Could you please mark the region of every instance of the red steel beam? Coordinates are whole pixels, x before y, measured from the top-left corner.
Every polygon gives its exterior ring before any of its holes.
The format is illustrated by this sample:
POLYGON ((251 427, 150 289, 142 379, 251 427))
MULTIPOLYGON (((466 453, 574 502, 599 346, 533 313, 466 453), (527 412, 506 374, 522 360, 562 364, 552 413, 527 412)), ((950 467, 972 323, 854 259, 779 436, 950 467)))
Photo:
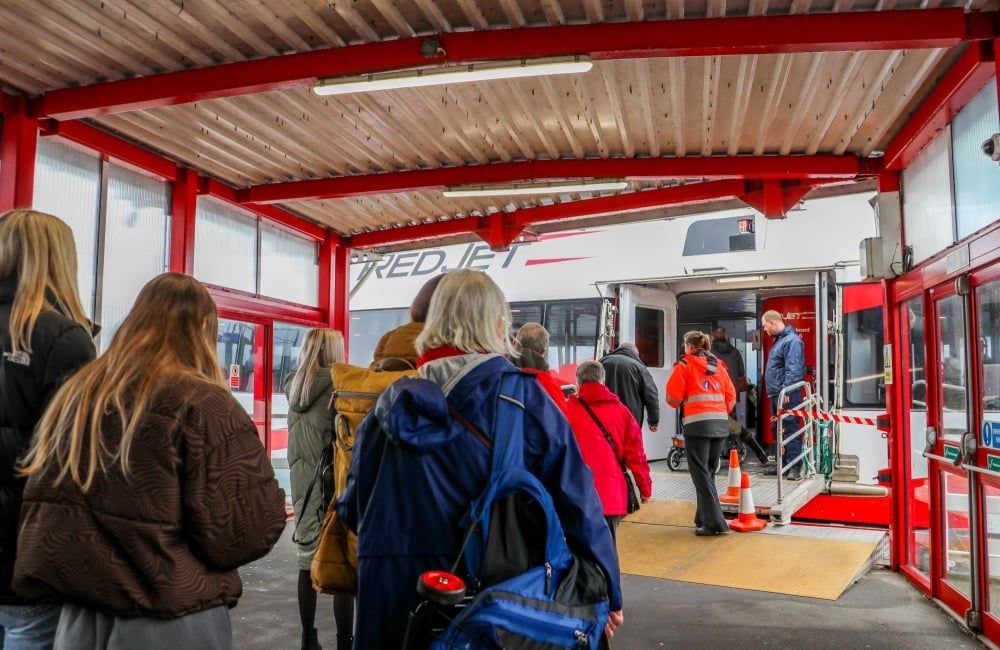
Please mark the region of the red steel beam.
POLYGON ((969 13, 957 8, 713 18, 553 26, 449 33, 346 46, 128 79, 52 91, 40 98, 35 108, 38 116, 72 119, 313 85, 317 79, 415 68, 438 64, 587 54, 597 60, 643 58, 870 50, 894 50, 953 47, 964 41, 997 37, 996 12, 969 13), (443 54, 423 56, 420 46, 430 38, 436 39, 443 54))
POLYGON ((81 122, 49 120, 44 119, 40 121, 42 136, 59 136, 105 154, 112 159, 116 159, 143 170, 171 183, 177 180, 180 174, 177 165, 173 162, 139 146, 130 143, 111 134, 81 122))
POLYGON ((972 44, 969 48, 936 85, 927 98, 910 117, 885 150, 884 168, 891 171, 902 170, 946 127, 963 107, 967 105, 996 73, 993 41, 980 41, 972 44))
POLYGON ((516 210, 509 213, 496 213, 487 217, 458 219, 396 228, 355 235, 349 238, 349 245, 353 248, 369 248, 384 245, 490 230, 494 219, 502 221, 502 226, 508 228, 518 227, 522 229, 533 224, 568 219, 631 212, 665 206, 691 204, 741 195, 747 188, 742 180, 733 179, 704 182, 659 189, 621 194, 612 196, 516 210))
POLYGON ((535 160, 444 168, 416 170, 298 181, 252 186, 237 193, 239 202, 257 205, 297 200, 316 200, 376 194, 433 190, 454 186, 515 182, 529 180, 550 180, 604 178, 625 178, 634 180, 755 178, 768 179, 854 178, 874 175, 878 170, 870 161, 847 155, 816 155, 812 156, 736 156, 639 158, 635 159, 535 160))
POLYGON ((0 212, 17 208, 30 208, 33 203, 34 177, 36 163, 37 143, 37 121, 29 117, 27 103, 24 97, 0 93, 0 112, 3 118, 0 130, 0 212))

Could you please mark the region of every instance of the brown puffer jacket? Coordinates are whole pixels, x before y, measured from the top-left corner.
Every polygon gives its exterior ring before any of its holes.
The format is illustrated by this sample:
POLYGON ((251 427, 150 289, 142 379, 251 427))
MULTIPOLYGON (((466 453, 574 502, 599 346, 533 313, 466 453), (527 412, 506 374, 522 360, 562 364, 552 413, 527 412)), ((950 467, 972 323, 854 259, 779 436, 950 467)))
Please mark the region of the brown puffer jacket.
MULTIPOLYGON (((131 448, 129 476, 123 476, 117 463, 110 464, 104 474, 99 471, 90 490, 84 494, 69 478, 54 486, 55 468, 30 476, 25 490, 14 582, 16 594, 29 601, 76 603, 118 617, 174 618, 222 605, 235 606, 243 588, 236 568, 265 555, 279 538, 286 522, 285 500, 251 419, 225 388, 192 378, 170 377, 154 396, 131 448)), ((112 450, 119 444, 121 428, 116 416, 109 416, 103 422, 104 440, 112 450)))
POLYGON ((423 329, 425 323, 411 322, 389 331, 381 337, 374 350, 372 368, 385 358, 395 358, 404 359, 416 365, 417 355, 415 341, 423 329))

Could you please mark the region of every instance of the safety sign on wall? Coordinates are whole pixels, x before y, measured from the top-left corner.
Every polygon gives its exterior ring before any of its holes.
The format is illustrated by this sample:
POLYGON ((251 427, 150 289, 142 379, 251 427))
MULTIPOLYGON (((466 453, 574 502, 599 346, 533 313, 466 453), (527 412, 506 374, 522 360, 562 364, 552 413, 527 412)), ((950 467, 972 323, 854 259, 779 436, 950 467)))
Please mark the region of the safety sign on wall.
POLYGON ((884 363, 884 384, 888 385, 893 383, 892 354, 892 344, 885 344, 883 353, 884 363))
POLYGON ((983 447, 993 449, 1000 449, 1000 422, 996 422, 984 421, 982 425, 981 434, 982 443, 983 447))
POLYGON ((229 371, 229 384, 230 388, 234 389, 238 389, 240 386, 240 368, 238 364, 231 364, 229 371))

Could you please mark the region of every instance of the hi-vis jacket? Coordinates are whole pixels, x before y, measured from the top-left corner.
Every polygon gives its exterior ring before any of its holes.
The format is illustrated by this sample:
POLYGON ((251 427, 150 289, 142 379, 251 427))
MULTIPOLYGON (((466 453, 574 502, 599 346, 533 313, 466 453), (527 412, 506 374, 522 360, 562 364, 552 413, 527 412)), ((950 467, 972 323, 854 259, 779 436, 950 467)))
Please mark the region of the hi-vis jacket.
POLYGON ((724 437, 728 435, 728 415, 736 406, 736 393, 725 364, 710 353, 700 351, 695 354, 684 354, 675 365, 666 385, 667 403, 676 408, 683 406, 682 424, 684 436, 707 437, 724 437))

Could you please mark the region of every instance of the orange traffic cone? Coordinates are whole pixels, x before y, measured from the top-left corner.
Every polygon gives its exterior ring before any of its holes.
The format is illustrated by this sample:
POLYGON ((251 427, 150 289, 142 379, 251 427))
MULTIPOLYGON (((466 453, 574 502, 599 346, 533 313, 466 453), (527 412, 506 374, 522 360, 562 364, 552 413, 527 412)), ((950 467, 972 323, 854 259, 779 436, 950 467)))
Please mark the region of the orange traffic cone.
POLYGON ((738 452, 735 448, 730 450, 729 466, 728 483, 726 492, 720 495, 719 499, 721 503, 735 504, 739 504, 741 499, 741 483, 741 472, 739 462, 738 452))
POLYGON ((754 532, 763 529, 766 525, 766 521, 757 518, 750 483, 750 478, 749 473, 742 473, 741 488, 741 494, 738 518, 728 524, 730 529, 740 532, 754 532))

